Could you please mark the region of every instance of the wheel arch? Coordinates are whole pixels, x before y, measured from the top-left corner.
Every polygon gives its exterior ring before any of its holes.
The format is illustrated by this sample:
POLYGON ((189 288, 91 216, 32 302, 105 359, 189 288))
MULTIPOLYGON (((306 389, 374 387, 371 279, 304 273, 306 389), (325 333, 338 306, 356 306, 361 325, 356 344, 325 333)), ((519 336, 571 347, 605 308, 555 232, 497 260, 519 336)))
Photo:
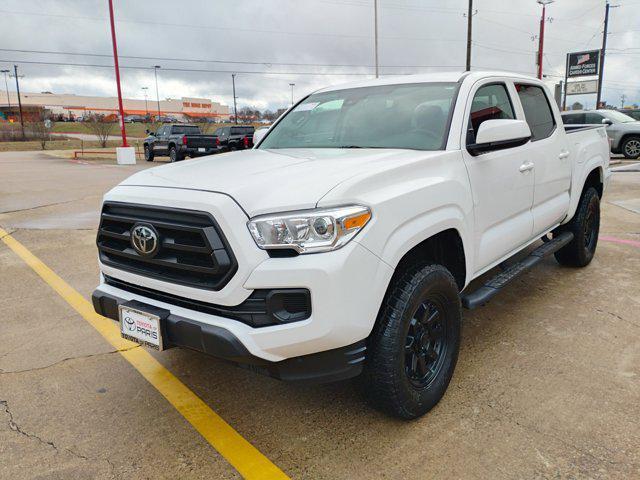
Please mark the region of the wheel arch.
POLYGON ((409 248, 399 259, 395 267, 394 273, 388 285, 391 286, 397 277, 417 263, 425 262, 431 262, 439 264, 448 269, 455 279, 459 289, 462 290, 466 284, 467 270, 467 258, 462 237, 457 228, 447 228, 428 237, 409 248))

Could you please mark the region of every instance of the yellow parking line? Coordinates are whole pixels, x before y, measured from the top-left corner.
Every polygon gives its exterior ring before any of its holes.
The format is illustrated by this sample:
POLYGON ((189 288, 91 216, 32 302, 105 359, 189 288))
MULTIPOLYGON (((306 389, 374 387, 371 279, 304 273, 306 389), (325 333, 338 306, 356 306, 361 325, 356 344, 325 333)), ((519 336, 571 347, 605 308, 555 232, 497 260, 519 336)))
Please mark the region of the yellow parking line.
POLYGON ((0 239, 28 265, 74 309, 106 339, 143 377, 147 379, 206 440, 214 448, 246 479, 288 479, 287 475, 238 433, 203 401, 143 348, 132 348, 135 344, 120 337, 119 330, 114 322, 96 313, 93 308, 92 304, 88 301, 25 247, 0 227, 0 239))

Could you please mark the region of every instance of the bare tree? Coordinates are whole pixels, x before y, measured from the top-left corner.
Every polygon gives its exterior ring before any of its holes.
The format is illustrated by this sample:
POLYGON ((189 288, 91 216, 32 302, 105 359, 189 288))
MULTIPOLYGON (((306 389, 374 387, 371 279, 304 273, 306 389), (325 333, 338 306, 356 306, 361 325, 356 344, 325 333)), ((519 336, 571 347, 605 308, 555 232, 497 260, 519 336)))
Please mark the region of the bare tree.
POLYGON ((45 118, 44 113, 41 113, 37 118, 30 122, 28 124, 27 128, 29 132, 32 139, 36 140, 40 143, 42 151, 46 149, 46 144, 50 139, 50 126, 45 118))
POLYGON ((86 123, 88 130, 96 136, 102 148, 106 147, 109 137, 113 130, 115 125, 115 123, 107 120, 104 115, 92 115, 86 123))

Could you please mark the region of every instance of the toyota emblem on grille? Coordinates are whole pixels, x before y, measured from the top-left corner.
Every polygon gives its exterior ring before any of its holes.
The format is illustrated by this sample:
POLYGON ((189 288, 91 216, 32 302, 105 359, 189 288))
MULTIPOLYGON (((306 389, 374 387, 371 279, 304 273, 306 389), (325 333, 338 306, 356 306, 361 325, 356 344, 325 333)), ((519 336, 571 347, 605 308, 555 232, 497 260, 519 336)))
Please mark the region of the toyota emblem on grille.
POLYGON ((147 256, 153 255, 157 252, 159 244, 158 234, 156 232, 154 228, 149 225, 137 224, 131 229, 131 243, 133 247, 140 255, 147 256))

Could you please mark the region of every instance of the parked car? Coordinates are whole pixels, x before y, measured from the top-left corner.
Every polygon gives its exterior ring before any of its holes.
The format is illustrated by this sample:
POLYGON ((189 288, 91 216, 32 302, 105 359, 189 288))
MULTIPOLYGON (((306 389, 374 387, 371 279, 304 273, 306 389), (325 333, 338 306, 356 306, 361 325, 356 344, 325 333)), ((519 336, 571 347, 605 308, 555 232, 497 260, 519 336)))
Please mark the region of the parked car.
POLYGON ((633 159, 640 157, 640 123, 630 116, 615 110, 603 110, 581 111, 572 111, 562 112, 562 118, 565 125, 573 126, 606 125, 607 134, 611 140, 611 152, 615 154, 623 154, 626 158, 633 159))
POLYGON ((620 109, 618 111, 632 118, 637 121, 640 121, 640 109, 620 109))
MULTIPOLYGON (((101 276, 92 300, 97 312, 118 322, 123 336, 158 350, 180 345, 232 361, 284 380, 330 382, 361 375, 366 398, 389 413, 407 419, 423 415, 441 399, 452 376, 460 347, 462 310, 484 304, 513 279, 552 253, 561 265, 583 267, 590 263, 596 251, 600 221, 600 201, 610 178, 608 140, 603 126, 565 129, 552 95, 541 80, 516 74, 474 71, 388 78, 316 91, 279 119, 257 148, 225 155, 215 159, 149 169, 134 174, 105 195, 97 238, 101 276), (471 282, 509 259, 515 262, 478 288, 469 287, 471 282), (515 261, 511 257, 527 248, 527 256, 515 261)), ((551 271, 553 282, 576 281, 575 275, 563 269, 551 271)), ((522 306, 522 322, 527 320, 526 306, 522 306)))
POLYGON ((145 116, 139 115, 128 115, 124 117, 124 122, 127 123, 144 123, 146 120, 145 116))
POLYGON ((196 125, 162 125, 155 134, 147 130, 148 136, 144 139, 143 144, 145 160, 152 161, 157 156, 168 156, 171 162, 181 161, 186 157, 194 157, 216 153, 220 150, 219 141, 212 135, 202 134, 200 128, 196 125))
POLYGON ((175 117, 159 115, 155 117, 155 121, 159 123, 178 123, 176 118, 175 117))
POLYGON ((218 140, 219 152, 242 150, 250 148, 253 146, 253 136, 255 130, 253 126, 228 126, 215 129, 214 135, 218 140))

